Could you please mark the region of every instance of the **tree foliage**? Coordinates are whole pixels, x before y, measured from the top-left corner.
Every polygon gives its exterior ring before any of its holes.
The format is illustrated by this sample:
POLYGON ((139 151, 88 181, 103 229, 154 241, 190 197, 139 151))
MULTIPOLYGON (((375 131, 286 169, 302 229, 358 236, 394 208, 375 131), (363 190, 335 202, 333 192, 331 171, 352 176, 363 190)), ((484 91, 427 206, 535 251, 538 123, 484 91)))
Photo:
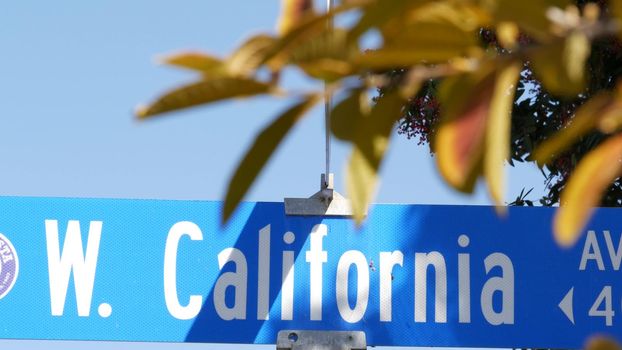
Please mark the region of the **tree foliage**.
POLYGON ((327 82, 329 91, 338 91, 342 99, 334 105, 331 129, 334 136, 353 144, 346 177, 356 219, 361 220, 377 183, 377 175, 395 123, 399 123, 401 130, 431 141, 441 175, 453 188, 470 193, 476 180, 483 177, 495 203, 502 211, 505 185, 504 162, 532 159, 556 174, 575 169, 561 187, 561 205, 555 220, 555 234, 560 244, 569 245, 575 242, 591 211, 621 172, 622 135, 618 132, 622 123, 622 96, 615 82, 591 78, 599 64, 597 52, 611 49, 621 32, 622 0, 610 0, 607 6, 561 0, 349 0, 328 13, 315 13, 311 0, 284 0, 277 35, 262 34, 251 37, 227 57, 222 58, 203 53, 182 53, 167 58, 164 63, 197 71, 197 82, 163 94, 150 104, 138 110, 138 117, 143 119, 166 112, 228 99, 265 94, 290 94, 295 103, 261 133, 231 180, 225 201, 224 220, 229 217, 270 155, 293 125, 323 96, 324 90, 298 95, 279 89, 279 74, 285 67, 296 67, 312 78, 327 82), (362 37, 372 32, 381 34, 381 45, 375 50, 361 50, 362 37), (358 19, 348 27, 331 27, 332 18, 345 13, 355 13, 358 19), (374 104, 366 96, 367 91, 378 87, 385 92, 374 104), (571 146, 591 138, 591 146, 580 149, 571 146), (577 163, 566 169, 562 163, 567 156, 577 163), (405 122, 404 115, 417 116, 405 122))

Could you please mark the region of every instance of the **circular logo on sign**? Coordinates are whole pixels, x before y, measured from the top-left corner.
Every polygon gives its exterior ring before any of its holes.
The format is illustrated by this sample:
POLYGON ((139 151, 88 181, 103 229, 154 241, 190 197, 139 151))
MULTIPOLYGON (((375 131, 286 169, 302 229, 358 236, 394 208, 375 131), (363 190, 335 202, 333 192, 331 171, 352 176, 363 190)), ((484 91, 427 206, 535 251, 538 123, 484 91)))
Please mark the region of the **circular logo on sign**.
POLYGON ((11 242, 2 234, 0 232, 0 300, 10 291, 14 284, 18 275, 19 265, 17 254, 15 249, 11 242))

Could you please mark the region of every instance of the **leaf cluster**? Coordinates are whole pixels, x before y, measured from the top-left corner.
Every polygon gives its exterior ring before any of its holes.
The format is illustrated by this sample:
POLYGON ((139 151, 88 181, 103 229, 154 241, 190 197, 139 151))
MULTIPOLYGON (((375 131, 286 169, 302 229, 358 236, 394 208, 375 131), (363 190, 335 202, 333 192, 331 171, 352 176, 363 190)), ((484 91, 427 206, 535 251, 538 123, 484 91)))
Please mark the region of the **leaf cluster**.
MULTIPOLYGON (((598 204, 603 192, 621 171, 622 138, 619 134, 622 94, 616 89, 590 94, 587 66, 601 38, 619 34, 622 2, 612 0, 607 11, 594 4, 576 5, 566 0, 351 0, 326 13, 315 13, 311 0, 284 0, 277 35, 263 34, 251 37, 227 57, 222 58, 204 53, 183 53, 164 58, 164 63, 197 71, 197 82, 166 92, 137 113, 141 119, 167 112, 228 99, 270 94, 276 95, 293 94, 280 88, 278 75, 286 67, 295 67, 310 77, 326 83, 328 93, 339 92, 340 99, 332 109, 331 131, 334 136, 350 143, 352 148, 346 175, 348 192, 357 221, 361 220, 377 186, 379 170, 394 127, 402 118, 409 102, 421 105, 426 120, 415 127, 434 129, 432 144, 441 176, 456 189, 470 193, 477 179, 483 178, 498 209, 502 212, 505 184, 504 161, 523 160, 527 154, 542 166, 548 166, 578 140, 596 133, 607 135, 581 158, 561 195, 562 205, 555 223, 556 236, 562 245, 574 242, 593 205, 598 204), (550 106, 540 112, 541 122, 532 117, 512 118, 523 110, 528 114, 532 101, 524 92, 531 88, 540 89, 550 95, 550 106), (529 130, 539 124, 549 128, 547 119, 564 111, 567 102, 575 108, 574 116, 559 126, 551 126, 551 133, 542 138, 529 130), (361 49, 362 38, 370 32, 379 33, 382 42, 377 49, 369 51, 361 49), (333 27, 333 17, 352 12, 359 18, 349 26, 333 27), (495 32, 495 49, 481 43, 482 27, 495 32), (377 87, 385 90, 384 96, 373 104, 366 92, 377 87), (388 77, 382 73, 397 68, 405 70, 400 76, 388 77), (533 75, 538 85, 526 85, 526 71, 533 75), (434 95, 439 104, 426 97, 434 95)), ((256 176, 287 133, 326 92, 313 91, 294 95, 295 103, 260 133, 232 178, 225 200, 223 219, 227 219, 250 187, 256 176)))

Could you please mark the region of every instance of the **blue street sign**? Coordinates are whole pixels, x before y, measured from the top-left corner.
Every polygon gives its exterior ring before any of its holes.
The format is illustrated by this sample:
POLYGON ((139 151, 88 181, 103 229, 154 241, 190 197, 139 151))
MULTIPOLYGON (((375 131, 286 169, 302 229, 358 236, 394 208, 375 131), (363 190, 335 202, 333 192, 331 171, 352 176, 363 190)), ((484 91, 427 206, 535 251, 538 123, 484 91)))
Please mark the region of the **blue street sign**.
POLYGON ((228 226, 219 225, 221 202, 45 198, 0 198, 0 334, 1 338, 236 343, 274 343, 279 329, 364 330, 369 345, 426 346, 580 348, 591 333, 608 334, 622 341, 622 279, 619 271, 622 260, 622 222, 616 209, 598 209, 575 248, 563 249, 554 244, 550 230, 554 208, 510 208, 507 216, 499 218, 491 207, 392 205, 376 205, 362 228, 343 218, 285 217, 283 203, 244 203, 228 226))

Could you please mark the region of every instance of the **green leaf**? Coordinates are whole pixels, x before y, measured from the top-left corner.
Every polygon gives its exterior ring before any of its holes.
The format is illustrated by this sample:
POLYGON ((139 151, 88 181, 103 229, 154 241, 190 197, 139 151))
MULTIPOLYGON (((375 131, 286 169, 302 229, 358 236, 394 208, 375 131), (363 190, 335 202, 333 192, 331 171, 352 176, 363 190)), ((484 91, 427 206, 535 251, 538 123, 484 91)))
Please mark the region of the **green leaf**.
POLYGON ((490 107, 486 129, 486 146, 484 158, 484 173, 486 178, 489 191, 498 208, 506 208, 503 204, 505 187, 504 163, 508 158, 510 154, 511 115, 514 97, 520 72, 522 68, 522 64, 515 62, 502 68, 497 72, 495 84, 490 107))
POLYGON ((270 92, 271 86, 255 80, 235 77, 219 77, 212 79, 204 80, 178 88, 164 94, 158 98, 148 106, 139 107, 136 113, 139 118, 142 119, 167 112, 219 101, 232 98, 243 97, 266 93, 270 92))
POLYGON ((287 110, 277 118, 257 136, 253 144, 242 159, 229 183, 226 196, 223 207, 222 217, 223 223, 228 220, 256 178, 285 136, 294 125, 302 118, 304 114, 318 102, 320 98, 318 95, 310 95, 287 110))
POLYGON ((588 154, 581 160, 571 176, 561 195, 560 205, 554 220, 554 232, 557 242, 563 246, 572 246, 579 237, 583 227, 587 222, 594 207, 598 205, 602 196, 608 187, 622 173, 622 164, 621 160, 622 150, 622 135, 617 135, 609 138, 588 154))
POLYGON ((365 212, 375 193, 377 185, 377 174, 389 142, 391 132, 396 121, 399 120, 405 100, 396 91, 380 98, 369 114, 353 118, 361 120, 360 124, 355 124, 356 130, 352 137, 352 141, 354 148, 351 156, 346 174, 348 195, 350 199, 355 221, 360 224, 365 216, 365 212))

